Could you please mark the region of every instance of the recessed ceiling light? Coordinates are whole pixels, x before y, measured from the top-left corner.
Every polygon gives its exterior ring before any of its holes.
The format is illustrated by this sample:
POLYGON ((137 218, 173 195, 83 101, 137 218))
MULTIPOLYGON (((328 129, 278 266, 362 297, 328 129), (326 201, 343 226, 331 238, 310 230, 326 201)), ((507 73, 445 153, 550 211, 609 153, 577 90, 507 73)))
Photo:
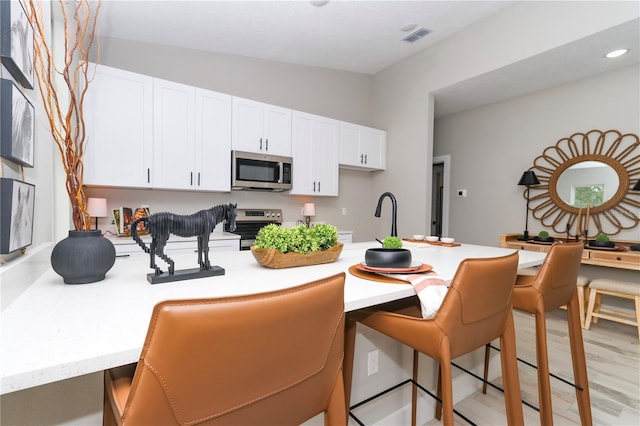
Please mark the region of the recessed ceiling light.
POLYGON ((325 5, 330 1, 328 0, 314 0, 310 1, 310 4, 317 7, 321 7, 325 5))
POLYGON ((627 53, 628 50, 626 49, 620 49, 609 52, 604 56, 607 58, 615 58, 623 55, 627 53))

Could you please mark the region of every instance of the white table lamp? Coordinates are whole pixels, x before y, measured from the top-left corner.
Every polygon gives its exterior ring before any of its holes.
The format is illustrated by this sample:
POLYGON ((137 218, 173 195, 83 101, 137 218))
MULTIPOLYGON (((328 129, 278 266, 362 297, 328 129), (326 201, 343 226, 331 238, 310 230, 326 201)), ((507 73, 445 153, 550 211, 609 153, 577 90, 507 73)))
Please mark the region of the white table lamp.
POLYGON ((302 210, 302 215, 305 216, 305 223, 307 227, 310 227, 311 217, 315 216, 315 204, 313 203, 304 203, 302 210))
POLYGON ((95 217, 96 225, 96 229, 98 229, 98 218, 107 217, 108 215, 107 200, 103 198, 88 198, 87 205, 87 211, 91 217, 95 217))

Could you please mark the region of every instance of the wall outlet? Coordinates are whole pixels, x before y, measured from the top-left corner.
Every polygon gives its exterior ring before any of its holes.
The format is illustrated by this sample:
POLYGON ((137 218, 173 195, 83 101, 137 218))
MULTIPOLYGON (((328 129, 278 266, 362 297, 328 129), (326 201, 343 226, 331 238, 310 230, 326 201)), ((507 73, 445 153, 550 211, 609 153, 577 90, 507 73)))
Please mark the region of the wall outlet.
POLYGON ((367 371, 368 376, 370 376, 377 373, 378 372, 379 362, 379 351, 378 349, 368 352, 368 359, 367 371))
POLYGON ((347 213, 347 209, 348 208, 344 207, 342 209, 342 215, 345 215, 346 217, 347 213))

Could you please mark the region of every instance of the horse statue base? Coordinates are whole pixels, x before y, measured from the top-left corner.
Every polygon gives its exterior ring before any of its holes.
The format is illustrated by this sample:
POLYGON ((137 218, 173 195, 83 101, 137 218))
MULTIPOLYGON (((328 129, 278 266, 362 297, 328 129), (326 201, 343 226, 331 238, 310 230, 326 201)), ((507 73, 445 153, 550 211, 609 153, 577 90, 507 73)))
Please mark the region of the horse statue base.
POLYGON ((225 269, 219 266, 211 266, 211 269, 206 270, 202 270, 198 268, 187 269, 181 270, 177 270, 172 274, 165 272, 158 275, 155 273, 151 273, 147 274, 147 280, 152 284, 157 284, 176 281, 188 280, 207 277, 225 275, 225 269))

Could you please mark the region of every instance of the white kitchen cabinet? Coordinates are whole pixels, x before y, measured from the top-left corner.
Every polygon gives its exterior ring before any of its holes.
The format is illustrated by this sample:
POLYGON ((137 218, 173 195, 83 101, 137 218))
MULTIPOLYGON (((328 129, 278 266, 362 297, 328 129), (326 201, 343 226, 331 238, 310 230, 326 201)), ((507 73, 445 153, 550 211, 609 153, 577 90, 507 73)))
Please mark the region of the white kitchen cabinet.
POLYGON ((87 141, 84 157, 84 173, 83 184, 88 185, 131 187, 150 187, 152 183, 152 137, 153 125, 152 116, 153 108, 152 77, 100 65, 90 64, 90 74, 95 69, 95 77, 89 86, 85 101, 85 113, 87 141))
POLYGON ((344 244, 351 244, 353 241, 353 232, 351 231, 338 231, 338 242, 340 242, 344 244))
POLYGON ((295 111, 292 114, 292 146, 293 168, 293 187, 289 194, 296 195, 338 196, 339 121, 333 119, 295 111))
POLYGON ((359 125, 344 122, 340 122, 340 146, 339 163, 341 167, 348 168, 366 170, 384 170, 386 167, 386 132, 381 130, 359 125))
POLYGON ((235 150, 277 155, 286 156, 291 156, 291 110, 284 108, 238 97, 233 97, 232 128, 232 149, 235 150))
POLYGON ((217 191, 230 191, 231 96, 165 80, 154 79, 154 162, 153 187, 167 189, 183 189, 217 191))

